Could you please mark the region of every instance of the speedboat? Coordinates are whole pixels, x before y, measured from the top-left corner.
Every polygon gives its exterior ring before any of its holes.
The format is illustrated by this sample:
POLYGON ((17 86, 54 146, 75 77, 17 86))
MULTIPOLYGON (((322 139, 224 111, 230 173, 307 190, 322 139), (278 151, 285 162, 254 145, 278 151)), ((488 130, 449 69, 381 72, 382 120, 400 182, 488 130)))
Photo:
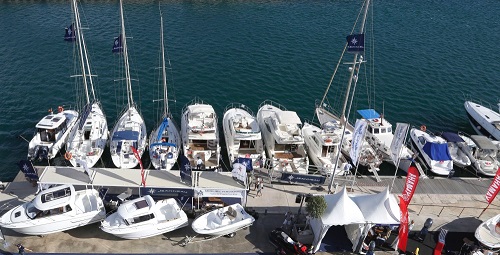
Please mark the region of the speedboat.
POLYGON ((146 196, 138 198, 122 203, 114 213, 108 216, 105 220, 101 222, 101 229, 106 232, 125 239, 136 239, 145 238, 162 234, 184 227, 188 225, 188 219, 186 213, 181 209, 181 205, 173 198, 162 200, 155 202, 151 196, 147 195, 146 196))
POLYGON ((305 147, 304 138, 302 134, 302 123, 296 112, 287 110, 282 106, 269 100, 265 100, 260 106, 257 114, 257 118, 264 140, 264 142, 268 157, 275 171, 282 172, 287 172, 303 174, 308 174, 309 161, 305 147))
POLYGON ((18 206, 10 210, 0 218, 0 227, 7 228, 19 233, 30 235, 45 235, 63 231, 98 222, 102 220, 106 217, 106 213, 103 202, 99 195, 98 191, 94 189, 88 189, 76 191, 72 185, 61 185, 44 190, 37 194, 35 198, 31 201, 18 206))
POLYGON ((201 234, 215 236, 220 236, 227 235, 234 236, 235 232, 241 229, 251 226, 255 220, 255 218, 246 212, 244 208, 240 204, 236 203, 222 208, 217 209, 202 215, 193 221, 192 228, 196 233, 201 234))
POLYGON ((467 167, 471 165, 471 157, 470 159, 471 154, 468 155, 466 151, 469 147, 466 146, 466 142, 460 137, 458 133, 448 132, 444 132, 439 135, 447 141, 448 149, 453 161, 453 164, 459 167, 463 168, 467 167))
POLYGON ((342 175, 350 170, 349 164, 340 151, 340 150, 341 130, 337 129, 322 129, 310 123, 304 123, 302 130, 307 151, 310 158, 313 163, 318 169, 322 175, 330 176, 331 175, 342 175), (339 162, 337 165, 337 157, 339 162))
POLYGON ((57 155, 60 150, 66 143, 71 130, 76 123, 79 113, 73 110, 65 110, 62 106, 58 106, 58 113, 54 113, 52 109, 49 109, 49 114, 40 120, 36 125, 36 133, 29 143, 28 156, 27 156, 29 160, 42 159, 52 159, 57 155))
POLYGON ((491 249, 496 250, 500 248, 500 214, 499 214, 481 223, 475 232, 475 238, 483 245, 491 249))
POLYGON ((425 126, 422 126, 420 130, 416 128, 412 128, 410 131, 410 135, 412 143, 415 149, 419 151, 419 157, 421 157, 428 168, 434 173, 438 175, 449 175, 451 170, 453 170, 453 161, 450 155, 448 148, 447 142, 442 138, 428 132, 427 131, 425 126))
POLYGON ((213 107, 196 98, 186 105, 182 111, 183 112, 181 120, 181 135, 183 148, 183 152, 189 160, 193 169, 206 170, 215 170, 219 168, 220 164, 220 152, 221 148, 219 142, 219 138, 217 122, 217 116, 213 107))
POLYGON ((496 140, 500 141, 500 113, 492 110, 486 107, 470 101, 466 101, 464 104, 468 117, 469 121, 474 129, 478 134, 483 135, 496 140))
POLYGON ((238 158, 250 158, 252 161, 252 165, 257 165, 261 162, 265 162, 265 153, 264 146, 259 125, 251 110, 243 104, 230 104, 225 109, 222 123, 227 150, 229 158, 229 162, 233 162, 238 158))
POLYGON ((472 155, 475 160, 472 165, 479 173, 489 176, 495 176, 497 171, 500 166, 500 162, 498 160, 499 153, 499 149, 488 137, 480 135, 471 135, 470 138, 473 143, 472 148, 472 155))

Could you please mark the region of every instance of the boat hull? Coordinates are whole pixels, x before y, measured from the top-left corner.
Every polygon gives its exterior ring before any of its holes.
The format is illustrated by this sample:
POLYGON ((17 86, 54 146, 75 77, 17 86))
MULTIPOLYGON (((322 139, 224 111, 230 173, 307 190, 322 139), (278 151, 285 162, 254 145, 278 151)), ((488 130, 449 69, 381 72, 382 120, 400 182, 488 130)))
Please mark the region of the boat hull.
POLYGON ((130 228, 112 229, 104 228, 100 228, 105 232, 111 234, 124 239, 131 239, 129 240, 137 239, 141 239, 159 235, 179 229, 188 226, 188 221, 187 216, 185 219, 181 218, 162 223, 155 224, 153 225, 149 224, 140 226, 139 227, 135 226, 130 228))
POLYGON ((470 124, 477 133, 500 141, 500 114, 488 108, 470 101, 466 101, 464 104, 470 124))
POLYGON ((248 214, 240 204, 235 204, 228 206, 212 211, 201 216, 194 220, 192 224, 192 228, 196 233, 200 234, 216 236, 227 235, 231 234, 241 229, 248 227, 253 224, 255 220, 252 216, 248 214), (228 211, 234 210, 234 217, 232 217, 228 211), (231 207, 233 209, 228 209, 231 207))

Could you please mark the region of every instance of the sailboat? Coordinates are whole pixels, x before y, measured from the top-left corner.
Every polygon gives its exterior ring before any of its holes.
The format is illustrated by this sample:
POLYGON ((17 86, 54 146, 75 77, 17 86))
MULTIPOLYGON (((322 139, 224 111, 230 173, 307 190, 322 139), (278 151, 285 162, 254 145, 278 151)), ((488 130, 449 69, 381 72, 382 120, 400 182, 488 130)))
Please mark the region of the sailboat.
POLYGON ((122 52, 125 71, 125 79, 127 91, 127 107, 115 125, 111 134, 110 151, 112 160, 115 166, 119 168, 132 168, 138 165, 139 162, 146 147, 146 136, 147 136, 145 123, 134 102, 132 93, 132 89, 129 65, 126 38, 122 0, 120 0, 121 34, 115 41, 113 49, 113 52, 122 52))
POLYGON ((74 39, 79 59, 78 65, 81 69, 81 76, 85 93, 85 100, 86 104, 81 113, 76 125, 72 129, 67 142, 65 157, 74 166, 92 167, 98 162, 106 146, 108 138, 108 128, 106 118, 100 103, 96 98, 94 89, 93 76, 91 70, 82 28, 81 23, 77 0, 72 0, 73 21, 75 34, 74 39))
MULTIPOLYGON (((363 18, 360 26, 360 30, 359 34, 352 34, 348 36, 346 45, 333 75, 321 101, 316 104, 315 114, 319 122, 323 126, 327 125, 330 129, 335 128, 342 129, 339 133, 342 146, 341 150, 345 157, 352 160, 350 156, 351 147, 354 132, 354 128, 348 121, 358 79, 359 72, 363 63, 365 63, 364 56, 364 47, 365 23, 370 3, 369 0, 364 3, 365 5, 363 18), (334 79, 341 61, 346 50, 354 53, 354 59, 349 68, 348 82, 344 99, 342 111, 338 113, 325 101, 332 83, 334 79), (347 107, 349 102, 349 107, 347 107)), ((368 167, 369 171, 378 171, 383 157, 382 153, 378 152, 371 146, 363 141, 359 156, 358 164, 368 167)))
POLYGON ((162 63, 162 78, 164 94, 163 103, 163 114, 159 126, 151 134, 149 140, 149 155, 154 168, 160 170, 171 170, 177 160, 179 151, 178 147, 181 143, 179 131, 169 111, 168 102, 168 97, 166 77, 165 56, 164 50, 163 27, 163 18, 161 14, 161 41, 162 63))

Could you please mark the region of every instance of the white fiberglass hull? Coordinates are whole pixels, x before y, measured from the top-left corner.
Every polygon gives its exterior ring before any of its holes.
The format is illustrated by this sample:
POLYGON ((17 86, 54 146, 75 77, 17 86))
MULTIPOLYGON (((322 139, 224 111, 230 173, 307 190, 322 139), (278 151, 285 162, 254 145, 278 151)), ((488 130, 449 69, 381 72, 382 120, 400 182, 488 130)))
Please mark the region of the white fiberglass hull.
POLYGON ((434 160, 429 157, 423 148, 426 142, 433 142, 445 144, 447 149, 446 141, 441 138, 436 136, 432 136, 426 132, 413 128, 410 131, 410 135, 413 147, 414 145, 416 148, 419 152, 419 156, 423 159, 427 167, 434 173, 438 175, 442 175, 447 176, 453 168, 453 160, 449 159, 450 160, 434 160))
POLYGON ((470 123, 473 128, 478 134, 483 135, 496 140, 500 141, 500 113, 494 111, 488 108, 478 104, 467 100, 464 104, 470 123))
POLYGON ((482 244, 487 247, 491 249, 500 249, 500 225, 498 224, 500 219, 500 214, 499 214, 491 218, 484 222, 476 229, 475 234, 476 239, 482 244))
POLYGON ((255 220, 252 216, 248 214, 240 204, 234 204, 226 207, 214 210, 199 217, 193 221, 192 226, 193 230, 197 233, 200 234, 216 236, 227 235, 235 232, 241 229, 252 225, 255 220), (234 209, 236 216, 233 218, 227 215, 229 206, 234 209))
POLYGON ((188 226, 188 221, 187 216, 184 218, 180 218, 168 221, 158 223, 158 222, 148 224, 144 224, 139 226, 135 226, 116 228, 108 228, 100 227, 103 231, 121 238, 126 239, 141 239, 159 235, 179 229, 188 226))
POLYGON ((162 134, 159 134, 160 126, 151 133, 149 141, 149 154, 151 162, 154 168, 158 170, 163 170, 170 171, 177 161, 180 150, 179 146, 181 146, 181 139, 179 131, 177 127, 171 118, 167 118, 169 125, 163 130, 162 134), (161 137, 165 137, 165 141, 162 141, 162 138, 158 139, 159 135, 161 137))

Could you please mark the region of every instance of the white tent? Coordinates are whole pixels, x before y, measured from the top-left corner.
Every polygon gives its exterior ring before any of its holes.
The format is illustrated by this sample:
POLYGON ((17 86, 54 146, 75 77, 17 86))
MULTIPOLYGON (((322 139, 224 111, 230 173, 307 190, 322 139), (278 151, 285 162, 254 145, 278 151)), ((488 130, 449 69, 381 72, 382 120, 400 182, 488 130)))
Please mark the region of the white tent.
POLYGON ((326 195, 325 199, 327 203, 327 208, 321 219, 312 219, 310 223, 315 236, 313 243, 314 247, 314 252, 318 251, 323 238, 331 226, 338 225, 344 225, 348 236, 353 244, 353 251, 358 247, 358 243, 366 234, 366 230, 370 228, 372 224, 398 224, 400 212, 398 204, 394 196, 389 193, 389 189, 377 194, 363 195, 348 195, 345 186, 342 191, 336 194, 330 195, 326 195))

